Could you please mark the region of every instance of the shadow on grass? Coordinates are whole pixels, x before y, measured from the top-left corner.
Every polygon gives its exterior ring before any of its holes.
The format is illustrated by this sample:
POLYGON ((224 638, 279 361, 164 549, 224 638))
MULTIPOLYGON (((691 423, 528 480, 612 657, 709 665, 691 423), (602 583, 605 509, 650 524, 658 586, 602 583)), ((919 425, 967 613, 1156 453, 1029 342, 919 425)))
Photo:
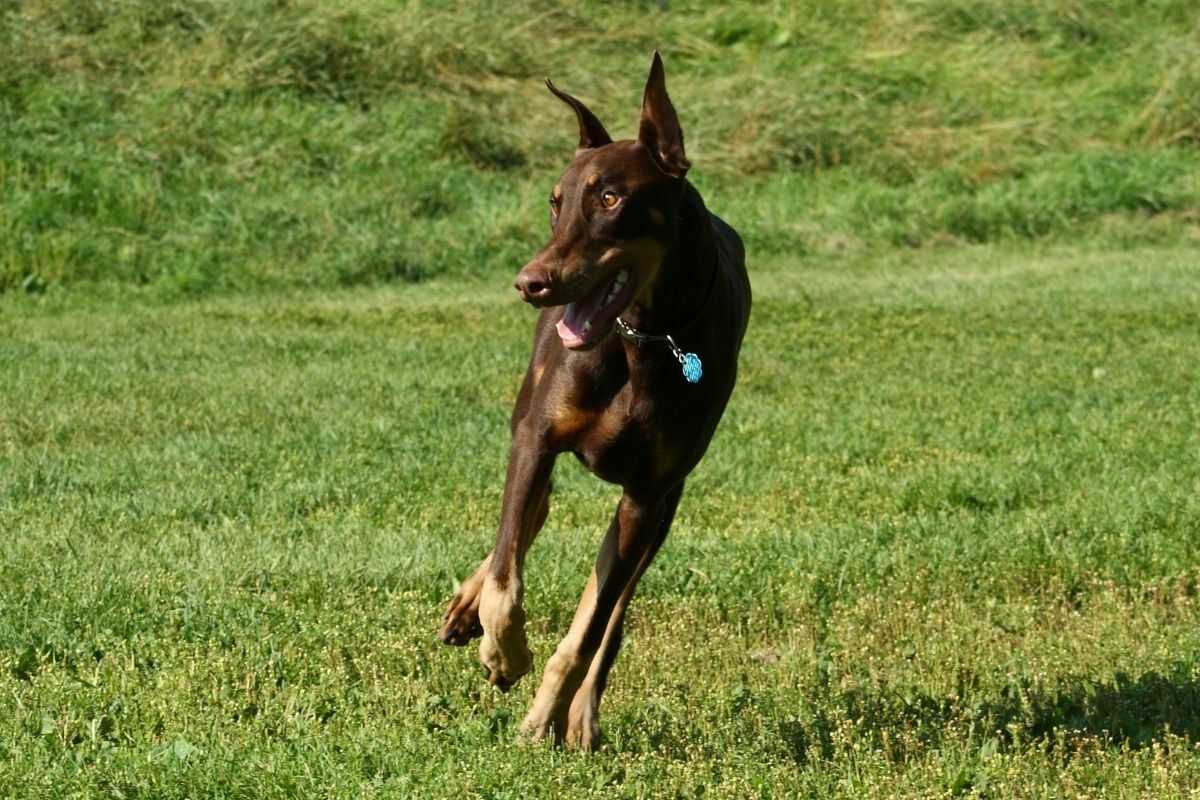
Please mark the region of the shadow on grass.
POLYGON ((924 747, 959 741, 964 726, 976 729, 984 741, 993 740, 992 748, 1017 742, 1053 748, 1060 739, 1094 738, 1107 747, 1141 748, 1170 733, 1191 743, 1200 742, 1200 682, 1185 667, 1168 674, 1149 672, 1135 679, 1122 672, 1106 683, 1086 678, 1071 678, 1052 690, 1039 690, 1023 682, 1010 683, 993 699, 983 698, 970 702, 962 698, 940 697, 910 692, 846 692, 814 704, 814 712, 806 719, 790 717, 779 725, 779 742, 792 760, 799 764, 838 758, 830 717, 861 720, 862 729, 871 732, 876 745, 890 749, 882 742, 905 737, 882 737, 882 731, 913 732, 924 747))
MULTIPOLYGON (((1028 733, 1035 738, 1050 736, 1059 729, 1100 737, 1108 736, 1115 744, 1126 744, 1136 748, 1148 745, 1156 735, 1170 733, 1193 742, 1200 741, 1200 682, 1180 670, 1176 675, 1166 676, 1151 672, 1135 680, 1123 673, 1118 673, 1112 685, 1101 685, 1085 680, 1041 697, 1035 696, 1030 699, 1031 719, 1027 727, 1028 733)), ((1018 721, 1029 712, 1018 710, 1011 716, 1018 721)))

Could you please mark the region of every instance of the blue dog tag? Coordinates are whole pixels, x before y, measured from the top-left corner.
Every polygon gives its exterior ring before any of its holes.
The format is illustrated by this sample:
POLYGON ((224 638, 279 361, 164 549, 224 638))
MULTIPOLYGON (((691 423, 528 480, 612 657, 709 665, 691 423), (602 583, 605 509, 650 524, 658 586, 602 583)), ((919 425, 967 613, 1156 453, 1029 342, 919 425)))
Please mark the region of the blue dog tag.
POLYGON ((680 361, 684 377, 690 383, 698 383, 703 375, 701 359, 694 353, 685 353, 681 356, 680 361))

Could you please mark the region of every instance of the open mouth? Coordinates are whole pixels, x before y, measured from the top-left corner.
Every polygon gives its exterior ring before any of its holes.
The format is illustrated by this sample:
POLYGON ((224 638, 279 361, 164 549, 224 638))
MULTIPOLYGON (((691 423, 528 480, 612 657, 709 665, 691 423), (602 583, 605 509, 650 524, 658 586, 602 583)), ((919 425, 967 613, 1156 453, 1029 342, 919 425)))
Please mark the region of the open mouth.
POLYGON ((603 280, 583 297, 567 305, 563 318, 557 323, 557 331, 565 347, 569 349, 585 349, 595 344, 612 330, 615 319, 628 304, 634 293, 636 281, 632 273, 625 269, 621 269, 609 279, 603 280))

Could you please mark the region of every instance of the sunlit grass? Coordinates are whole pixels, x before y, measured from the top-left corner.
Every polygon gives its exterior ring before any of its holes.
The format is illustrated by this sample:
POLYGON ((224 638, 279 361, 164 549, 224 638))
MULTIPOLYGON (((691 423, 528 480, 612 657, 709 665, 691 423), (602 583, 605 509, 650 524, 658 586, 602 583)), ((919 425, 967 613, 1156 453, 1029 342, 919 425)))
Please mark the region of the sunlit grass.
MULTIPOLYGON (((1200 32, 1194 3, 914 0, 902 2, 487 4, 92 0, 0 4, 0 796, 60 798, 331 797, 1179 797, 1200 792, 1200 260, 1200 32), (673 534, 640 587, 603 709, 604 748, 594 756, 517 743, 516 728, 534 689, 531 677, 505 697, 486 688, 473 651, 439 646, 433 632, 455 585, 490 548, 500 506, 508 413, 527 358, 532 316, 509 288, 512 274, 545 238, 544 195, 572 152, 574 121, 541 84, 546 75, 585 101, 618 137, 633 135, 649 53, 662 50, 698 188, 746 238, 756 301, 737 390, 709 454, 689 482, 673 534)), ((528 559, 530 640, 541 665, 568 625, 616 493, 562 458, 548 527, 528 559)))
MULTIPOLYGON (((26 797, 289 797, 830 796, 1173 797, 1200 788, 1200 622, 1197 315, 1200 287, 1192 249, 985 248, 751 262, 758 300, 735 398, 710 452, 690 482, 673 535, 642 584, 602 713, 605 747, 594 757, 517 744, 515 729, 534 689, 529 679, 506 697, 486 688, 473 651, 442 648, 432 634, 454 584, 490 547, 499 507, 508 411, 526 358, 532 317, 502 281, 437 280, 418 286, 272 292, 164 304, 154 293, 113 288, 87 297, 62 289, 0 300, 0 688, 12 713, 0 716, 0 793, 26 797)), ((616 494, 563 458, 550 520, 528 563, 530 635, 540 665, 566 628, 616 494)))
POLYGON ((1191 3, 938 1, 875 5, 817 2, 785 3, 472 4, 449 7, 421 2, 112 2, 9 4, 0 17, 0 291, 100 280, 151 284, 168 293, 243 291, 257 286, 348 285, 506 272, 534 247, 546 228, 542 197, 572 151, 574 122, 541 83, 547 75, 586 101, 618 136, 632 136, 650 53, 662 49, 698 184, 723 196, 717 208, 745 234, 756 253, 783 255, 1050 237, 1121 244, 1194 239, 1200 202, 1200 61, 1195 8, 1191 3))

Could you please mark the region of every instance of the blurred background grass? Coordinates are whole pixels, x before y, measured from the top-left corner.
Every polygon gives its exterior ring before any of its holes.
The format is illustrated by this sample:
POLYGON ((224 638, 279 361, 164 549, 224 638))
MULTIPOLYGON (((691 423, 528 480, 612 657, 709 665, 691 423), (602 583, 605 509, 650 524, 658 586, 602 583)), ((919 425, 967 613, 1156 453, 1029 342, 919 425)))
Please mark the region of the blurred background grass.
POLYGON ((540 0, 446 6, 425 2, 86 0, 70 2, 0 2, 0 290, 29 290, 94 281, 142 284, 185 293, 420 280, 441 274, 499 276, 520 265, 545 234, 543 194, 572 151, 574 121, 541 85, 547 75, 589 104, 617 136, 632 136, 650 52, 662 49, 698 184, 715 209, 743 231, 754 257, 1045 238, 1087 240, 1109 247, 1200 238, 1200 5, 1194 2, 938 0, 863 3, 629 2, 568 7, 540 0))

